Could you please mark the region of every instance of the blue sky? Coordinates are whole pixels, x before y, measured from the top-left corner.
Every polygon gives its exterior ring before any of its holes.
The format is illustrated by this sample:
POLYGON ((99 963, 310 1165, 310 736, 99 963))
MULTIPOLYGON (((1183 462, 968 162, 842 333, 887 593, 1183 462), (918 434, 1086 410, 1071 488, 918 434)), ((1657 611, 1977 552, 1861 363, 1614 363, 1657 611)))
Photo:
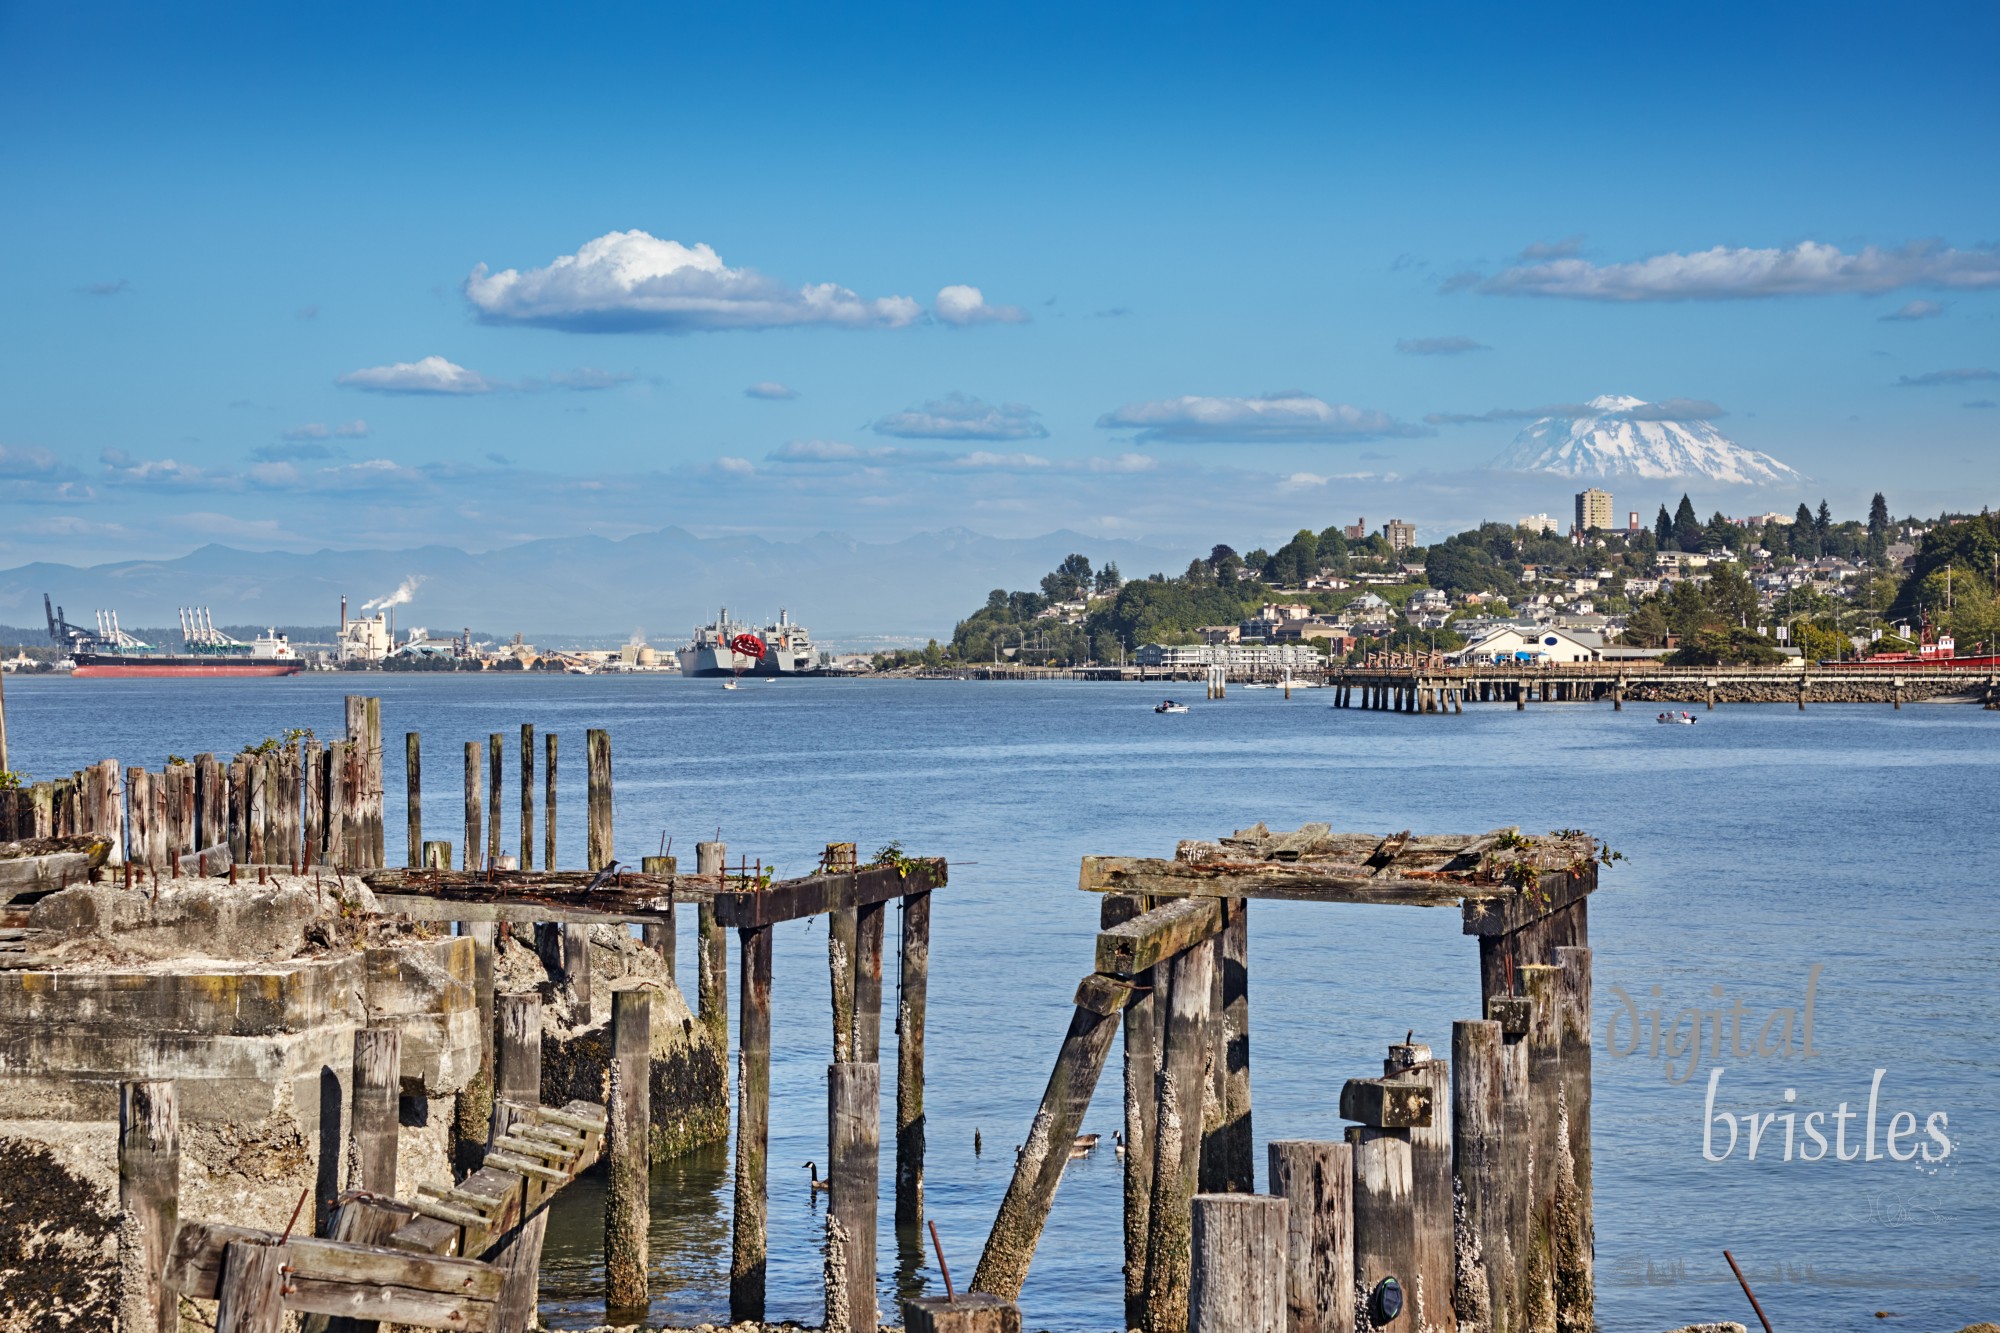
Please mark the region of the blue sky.
MULTIPOLYGON (((1879 487, 1899 512, 1986 504, 1999 489, 2000 363, 1999 11, 1990 6, 1645 7, 827 6, 121 6, 6 2, 0 20, 0 562, 173 556, 210 540, 271 549, 459 543, 681 525, 702 533, 840 530, 868 539, 957 525, 1010 537, 1057 529, 1203 545, 1398 513, 1434 531, 1568 505, 1574 483, 1486 472, 1521 422, 1427 423, 1619 393, 1714 403, 1719 428, 1811 476, 1810 495, 1695 491, 1701 505, 1741 512, 1826 497, 1853 512, 1879 487)), ((1678 485, 1615 486, 1620 511, 1678 499, 1678 485)))

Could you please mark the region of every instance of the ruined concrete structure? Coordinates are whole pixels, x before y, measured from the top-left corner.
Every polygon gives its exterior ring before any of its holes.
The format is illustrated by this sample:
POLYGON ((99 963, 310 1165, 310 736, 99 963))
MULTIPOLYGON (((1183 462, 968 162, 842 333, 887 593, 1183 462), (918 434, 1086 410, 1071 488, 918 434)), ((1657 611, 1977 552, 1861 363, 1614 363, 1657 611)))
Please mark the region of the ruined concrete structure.
MULTIPOLYGON (((117 1286, 118 1083, 129 1078, 170 1079, 180 1088, 182 1213, 282 1231, 304 1192, 311 1207, 297 1222, 301 1233, 317 1228, 344 1178, 355 1032, 373 1023, 400 1031, 401 1092, 396 1194, 413 1196, 419 1183, 453 1180, 453 1165, 484 1144, 491 1091, 482 1084, 483 1027, 475 985, 475 940, 440 926, 383 916, 372 893, 355 879, 327 873, 232 884, 223 878, 165 880, 144 891, 107 883, 73 886, 6 912, 5 926, 33 949, 32 966, 0 970, 0 1176, 10 1203, 0 1210, 0 1330, 110 1329, 117 1286)), ((723 1057, 680 999, 659 956, 613 927, 597 927, 589 944, 598 975, 655 980, 652 1149, 656 1158, 724 1137, 728 1112, 723 1057)), ((611 984, 602 985, 588 1023, 567 1024, 550 1003, 543 1100, 604 1099, 611 984)), ((503 940, 499 966, 508 988, 557 998, 563 984, 525 944, 503 940)))

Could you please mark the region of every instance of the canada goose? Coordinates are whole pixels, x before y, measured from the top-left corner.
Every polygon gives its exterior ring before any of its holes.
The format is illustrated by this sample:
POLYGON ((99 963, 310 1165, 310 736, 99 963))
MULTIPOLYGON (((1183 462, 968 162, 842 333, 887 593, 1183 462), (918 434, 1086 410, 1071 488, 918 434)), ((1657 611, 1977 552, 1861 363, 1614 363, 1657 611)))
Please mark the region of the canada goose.
POLYGON ((1097 1146, 1100 1136, 1096 1134, 1077 1135, 1073 1143, 1070 1155, 1072 1160, 1087 1157, 1093 1153, 1097 1146))
POLYGON ((1126 1147, 1122 1139, 1122 1131, 1114 1131, 1114 1150, 1117 1158, 1123 1160, 1126 1155, 1126 1147))
POLYGON ((830 1192, 830 1182, 818 1178, 816 1163, 810 1161, 801 1165, 809 1171, 810 1186, 812 1193, 830 1192))

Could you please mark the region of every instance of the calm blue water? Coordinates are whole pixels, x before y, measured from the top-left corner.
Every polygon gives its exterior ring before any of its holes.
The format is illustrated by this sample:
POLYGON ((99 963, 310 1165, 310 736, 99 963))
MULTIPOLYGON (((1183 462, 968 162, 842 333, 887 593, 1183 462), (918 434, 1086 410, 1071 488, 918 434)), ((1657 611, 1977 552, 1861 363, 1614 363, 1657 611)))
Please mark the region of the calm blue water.
MULTIPOLYGON (((958 1281, 968 1280, 1091 957, 1097 903, 1074 888, 1083 853, 1155 854, 1259 820, 1372 831, 1588 828, 1626 854, 1591 904, 1597 1023, 1595 1134, 1600 1323, 1612 1333, 1651 1333, 1694 1320, 1752 1318, 1720 1255, 1731 1248, 1780 1328, 1946 1330, 1999 1313, 2000 933, 1992 909, 2000 795, 2000 716, 1965 707, 1722 708, 1693 728, 1655 726, 1649 713, 1578 705, 1415 718, 1328 709, 1323 695, 1246 692, 1175 718, 1150 713, 1159 687, 812 681, 722 689, 676 678, 319 677, 253 682, 8 680, 7 701, 15 765, 46 777, 107 756, 157 766, 166 752, 227 751, 293 725, 338 733, 343 692, 382 695, 389 791, 402 791, 402 732, 425 735, 427 827, 462 839, 462 741, 508 732, 510 773, 519 723, 562 733, 565 865, 582 859, 582 730, 611 729, 621 859, 714 836, 786 874, 808 871, 826 841, 889 842, 955 863, 934 915, 930 1019, 928 1200, 958 1281), (1603 1042, 1621 990, 1640 1008, 1744 1007, 1751 1038, 1776 1007, 1801 1008, 1815 966, 1814 1057, 1676 1058, 1607 1055, 1603 1042), (1718 1163, 1703 1159, 1704 1100, 1719 1064, 1718 1111, 1780 1113, 1820 1112, 1828 1139, 1842 1102, 1862 1117, 1847 1132, 1856 1160, 1783 1161, 1783 1120, 1718 1163), (1941 1163, 1865 1160, 1865 1112, 1878 1068, 1878 1153, 1896 1112, 1910 1112, 1918 1145, 1934 1112, 1953 1148, 1941 1163)), ((1340 1082, 1378 1071, 1384 1045, 1409 1029, 1447 1049, 1451 1019, 1477 1015, 1477 957, 1454 912, 1258 904, 1251 917, 1252 1059, 1257 1137, 1337 1137, 1340 1082)), ((823 1079, 830 1046, 824 937, 817 921, 780 928, 775 961, 770 1316, 818 1320, 820 1217, 799 1163, 824 1157, 823 1079)), ((1104 1331, 1121 1324, 1120 1169, 1109 1152, 1070 1168, 1023 1298, 1031 1328, 1104 1331)), ((662 1170, 655 1181, 656 1321, 727 1315, 728 1158, 723 1150, 662 1170)), ((596 1323, 598 1200, 586 1183, 561 1202, 544 1276, 545 1318, 563 1328, 596 1323)), ((1119 1122, 1116 1050, 1087 1127, 1108 1137, 1119 1122)), ((898 1277, 885 1152, 882 1258, 885 1298, 898 1277)), ((936 1283, 928 1259, 903 1258, 910 1281, 936 1283)), ((391 798, 391 860, 400 857, 401 818, 391 798)), ((691 930, 682 929, 681 975, 692 977, 691 930)))

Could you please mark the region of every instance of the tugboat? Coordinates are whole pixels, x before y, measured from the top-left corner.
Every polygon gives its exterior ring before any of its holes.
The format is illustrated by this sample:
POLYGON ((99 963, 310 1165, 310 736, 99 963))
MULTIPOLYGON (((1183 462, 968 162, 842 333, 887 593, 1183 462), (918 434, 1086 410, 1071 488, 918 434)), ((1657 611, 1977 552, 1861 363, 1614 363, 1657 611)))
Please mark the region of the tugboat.
POLYGON ((284 637, 273 628, 246 644, 216 630, 207 609, 180 609, 183 653, 167 653, 121 629, 115 611, 98 611, 96 631, 71 624, 45 593, 45 612, 51 644, 63 649, 76 677, 268 677, 297 675, 306 665, 284 637))

